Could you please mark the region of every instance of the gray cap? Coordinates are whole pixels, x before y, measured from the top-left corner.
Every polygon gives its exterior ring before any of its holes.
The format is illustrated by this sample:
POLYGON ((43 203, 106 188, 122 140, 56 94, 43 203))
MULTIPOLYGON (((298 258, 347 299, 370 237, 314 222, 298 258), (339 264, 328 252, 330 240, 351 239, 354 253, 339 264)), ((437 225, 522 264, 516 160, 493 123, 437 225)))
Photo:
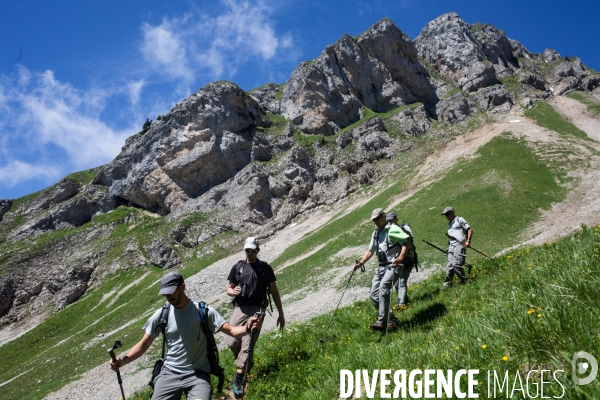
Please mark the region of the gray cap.
POLYGON ((244 249, 258 249, 259 247, 259 242, 257 238, 253 237, 248 237, 245 242, 244 247, 244 249))
POLYGON ((372 212, 370 220, 374 220, 377 218, 382 214, 385 214, 385 212, 383 208, 377 208, 372 212))
POLYGON ((397 218, 397 215, 395 213, 391 212, 386 214, 386 220, 389 221, 394 220, 392 219, 397 218))
POLYGON ((161 287, 159 295, 172 295, 177 289, 180 285, 184 283, 183 276, 178 272, 170 272, 166 274, 161 278, 161 287))
POLYGON ((449 206, 445 208, 441 214, 441 215, 445 215, 450 212, 454 212, 454 208, 450 206, 449 206))

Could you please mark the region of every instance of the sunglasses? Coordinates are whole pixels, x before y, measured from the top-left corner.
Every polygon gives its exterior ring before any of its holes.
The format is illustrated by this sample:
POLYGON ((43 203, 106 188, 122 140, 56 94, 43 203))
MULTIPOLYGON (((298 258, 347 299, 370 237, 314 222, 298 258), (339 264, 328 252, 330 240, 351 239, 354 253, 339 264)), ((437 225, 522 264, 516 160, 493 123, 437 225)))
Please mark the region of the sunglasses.
POLYGON ((257 250, 251 249, 245 249, 245 252, 248 253, 253 254, 257 253, 257 250))
POLYGON ((375 222, 379 221, 384 215, 385 214, 381 214, 376 218, 371 221, 375 222))

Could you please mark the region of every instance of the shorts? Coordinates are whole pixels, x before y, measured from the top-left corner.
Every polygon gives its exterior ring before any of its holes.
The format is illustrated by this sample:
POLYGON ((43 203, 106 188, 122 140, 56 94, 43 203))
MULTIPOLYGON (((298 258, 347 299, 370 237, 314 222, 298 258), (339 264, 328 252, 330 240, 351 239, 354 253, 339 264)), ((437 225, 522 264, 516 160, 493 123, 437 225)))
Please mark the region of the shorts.
POLYGON ((154 400, 168 400, 181 399, 181 395, 185 392, 188 400, 210 400, 212 389, 210 381, 210 376, 207 372, 201 371, 194 371, 182 374, 171 371, 167 367, 163 367, 162 371, 155 380, 154 392, 151 399, 154 400))

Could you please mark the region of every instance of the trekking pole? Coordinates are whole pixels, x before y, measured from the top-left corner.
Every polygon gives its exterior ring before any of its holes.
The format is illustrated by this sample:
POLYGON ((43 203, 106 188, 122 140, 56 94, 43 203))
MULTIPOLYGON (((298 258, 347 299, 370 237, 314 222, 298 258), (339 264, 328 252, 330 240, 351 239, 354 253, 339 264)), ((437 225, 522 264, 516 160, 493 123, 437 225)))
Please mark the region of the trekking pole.
MULTIPOLYGON (((423 243, 424 242, 429 245, 442 252, 447 255, 448 253, 448 252, 433 244, 423 239, 423 243)), ((465 263, 465 267, 466 265, 468 269, 468 274, 471 274, 472 269, 472 265, 468 263, 465 263)))
MULTIPOLYGON (((248 357, 246 361, 245 371, 242 392, 240 399, 243 400, 245 396, 246 385, 248 380, 249 366, 251 362, 253 357, 254 345, 253 340, 254 336, 254 332, 252 329, 249 334, 249 338, 250 342, 249 346, 248 357)), ((262 323, 265 315, 260 309, 254 316, 259 318, 262 323)))
MULTIPOLYGON (((106 351, 110 354, 113 363, 116 363, 116 357, 114 351, 116 349, 122 346, 122 343, 119 341, 115 341, 112 347, 106 351)), ((122 380, 119 369, 116 372, 121 393, 122 397, 122 400, 125 400, 125 395, 123 390, 122 381, 122 380)))
MULTIPOLYGON (((339 306, 347 288, 356 270, 354 268, 350 276, 338 303, 334 311, 327 327, 323 334, 322 338, 318 340, 320 343, 324 343, 324 339, 325 335, 329 328, 334 318, 336 312, 339 307, 339 306)), ((360 268, 362 272, 365 272, 365 267, 362 263, 360 268)), ((358 261, 354 261, 357 262, 358 264, 358 261)))
POLYGON ((438 250, 447 255, 448 253, 448 252, 439 247, 434 244, 423 239, 423 243, 424 242, 430 246, 438 250))
MULTIPOLYGON (((491 261, 495 261, 495 259, 474 248, 471 246, 468 247, 468 248, 474 251, 491 260, 491 261)), ((452 239, 456 240, 459 242, 460 242, 458 239, 446 233, 446 237, 447 236, 452 239)))

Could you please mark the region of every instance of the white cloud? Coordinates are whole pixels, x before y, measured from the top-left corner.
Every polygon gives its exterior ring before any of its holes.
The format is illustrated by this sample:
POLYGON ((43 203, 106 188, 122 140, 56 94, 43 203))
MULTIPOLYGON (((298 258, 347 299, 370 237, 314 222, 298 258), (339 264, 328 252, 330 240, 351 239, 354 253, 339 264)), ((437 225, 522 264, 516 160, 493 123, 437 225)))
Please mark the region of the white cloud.
POLYGON ((185 80, 191 80, 194 76, 193 70, 188 66, 189 62, 185 45, 185 40, 180 32, 177 31, 177 27, 180 22, 176 20, 171 21, 165 18, 160 26, 152 26, 147 23, 143 24, 142 29, 144 35, 141 51, 145 59, 149 64, 162 73, 170 76, 174 78, 181 78, 185 80))
POLYGON ((4 186, 10 188, 29 180, 42 178, 51 181, 60 179, 62 175, 61 169, 57 166, 53 165, 35 164, 31 164, 15 160, 0 168, 0 180, 4 186))
POLYGON ((267 2, 263 1, 250 2, 246 1, 222 0, 226 11, 215 18, 204 17, 202 23, 198 25, 199 33, 209 42, 210 47, 208 52, 197 54, 198 60, 206 65, 214 75, 218 75, 225 69, 233 73, 240 62, 257 57, 264 61, 270 61, 281 51, 292 49, 294 45, 291 35, 287 33, 279 37, 274 29, 273 22, 270 17, 273 11, 267 2))
POLYGON ((138 105, 143 87, 145 86, 145 81, 146 80, 142 79, 141 80, 133 81, 127 83, 127 86, 130 103, 133 105, 138 105))
POLYGON ((280 35, 276 32, 272 18, 273 9, 266 0, 251 1, 222 0, 219 15, 198 14, 179 19, 164 19, 157 27, 146 23, 141 27, 144 35, 141 51, 146 61, 163 75, 172 79, 182 79, 187 82, 199 74, 208 73, 211 79, 234 75, 242 63, 250 61, 275 61, 289 58, 281 52, 297 53, 291 34, 285 33, 280 35))
MULTIPOLYGON (((24 178, 28 176, 28 171, 41 164, 22 161, 37 158, 51 158, 66 169, 84 169, 103 164, 113 159, 119 152, 126 138, 135 132, 134 128, 124 129, 113 129, 99 118, 111 96, 120 93, 102 89, 79 90, 69 84, 58 81, 52 72, 33 73, 21 66, 16 80, 5 76, 0 79, 0 90, 3 94, 3 101, 0 110, 0 119, 6 122, 0 129, 0 133, 8 139, 3 142, 3 147, 14 151, 3 153, 3 170, 19 170, 24 178)), ((40 175, 55 177, 56 169, 50 168, 51 175, 40 175)))

